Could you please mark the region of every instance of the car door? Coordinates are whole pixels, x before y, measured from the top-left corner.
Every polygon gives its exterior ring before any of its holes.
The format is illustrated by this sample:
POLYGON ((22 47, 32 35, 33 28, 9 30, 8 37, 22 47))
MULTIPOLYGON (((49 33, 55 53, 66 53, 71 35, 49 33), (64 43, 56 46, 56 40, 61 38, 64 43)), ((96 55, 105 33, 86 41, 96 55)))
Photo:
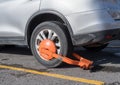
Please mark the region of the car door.
POLYGON ((7 39, 11 38, 24 37, 25 33, 25 27, 27 22, 32 15, 39 10, 40 0, 0 0, 0 39, 1 37, 5 39, 6 37, 7 39))

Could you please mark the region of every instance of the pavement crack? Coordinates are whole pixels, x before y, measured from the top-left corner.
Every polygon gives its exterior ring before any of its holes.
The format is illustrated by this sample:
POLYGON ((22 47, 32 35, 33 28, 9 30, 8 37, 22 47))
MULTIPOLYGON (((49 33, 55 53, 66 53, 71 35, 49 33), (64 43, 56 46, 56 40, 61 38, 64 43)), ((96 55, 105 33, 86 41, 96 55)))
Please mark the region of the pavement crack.
POLYGON ((3 58, 5 59, 1 59, 1 61, 6 61, 10 59, 8 58, 3 58))
POLYGON ((11 73, 11 75, 17 77, 17 78, 24 77, 30 73, 22 73, 14 74, 16 73, 11 73))

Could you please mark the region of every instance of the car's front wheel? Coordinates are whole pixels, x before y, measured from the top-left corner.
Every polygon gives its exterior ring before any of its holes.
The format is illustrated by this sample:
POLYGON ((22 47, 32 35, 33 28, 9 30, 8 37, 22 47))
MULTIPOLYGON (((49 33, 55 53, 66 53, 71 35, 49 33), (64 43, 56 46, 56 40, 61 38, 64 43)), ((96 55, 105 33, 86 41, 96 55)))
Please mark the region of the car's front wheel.
POLYGON ((63 60, 52 58, 54 59, 48 60, 46 60, 41 54, 39 50, 40 43, 45 40, 49 40, 53 42, 55 45, 56 49, 56 53, 62 55, 67 56, 72 48, 71 41, 68 39, 70 39, 68 35, 68 33, 64 26, 61 23, 53 21, 48 21, 50 22, 44 22, 38 25, 35 29, 32 34, 31 41, 30 46, 31 44, 31 49, 33 54, 39 62, 43 65, 47 67, 56 67, 60 65, 61 65, 62 61, 63 60))

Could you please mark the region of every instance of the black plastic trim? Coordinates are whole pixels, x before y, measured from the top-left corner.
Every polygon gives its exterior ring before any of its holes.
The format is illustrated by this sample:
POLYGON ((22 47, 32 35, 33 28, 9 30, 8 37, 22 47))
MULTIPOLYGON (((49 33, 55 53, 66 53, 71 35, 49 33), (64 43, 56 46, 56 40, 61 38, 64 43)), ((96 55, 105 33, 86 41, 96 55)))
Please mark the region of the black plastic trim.
POLYGON ((82 45, 82 46, 96 43, 105 43, 113 40, 117 40, 120 38, 118 38, 120 34, 119 35, 120 31, 119 28, 117 29, 106 30, 102 31, 96 32, 86 34, 76 35, 74 36, 75 44, 76 45, 82 45), (109 35, 113 37, 111 39, 107 39, 106 36, 109 35))

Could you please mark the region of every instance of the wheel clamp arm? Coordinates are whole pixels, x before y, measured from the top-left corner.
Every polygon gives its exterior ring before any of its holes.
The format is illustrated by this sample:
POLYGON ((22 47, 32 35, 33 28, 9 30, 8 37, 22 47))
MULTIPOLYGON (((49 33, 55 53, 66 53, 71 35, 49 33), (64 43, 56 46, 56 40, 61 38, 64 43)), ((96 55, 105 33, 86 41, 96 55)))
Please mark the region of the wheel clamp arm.
POLYGON ((74 60, 67 57, 63 56, 53 53, 48 50, 44 49, 42 49, 42 54, 44 54, 50 57, 46 59, 50 60, 54 58, 61 59, 62 59, 62 61, 68 64, 75 65, 79 66, 84 69, 90 69, 94 66, 92 66, 93 62, 78 55, 78 54, 75 53, 71 54, 79 60, 74 60))

